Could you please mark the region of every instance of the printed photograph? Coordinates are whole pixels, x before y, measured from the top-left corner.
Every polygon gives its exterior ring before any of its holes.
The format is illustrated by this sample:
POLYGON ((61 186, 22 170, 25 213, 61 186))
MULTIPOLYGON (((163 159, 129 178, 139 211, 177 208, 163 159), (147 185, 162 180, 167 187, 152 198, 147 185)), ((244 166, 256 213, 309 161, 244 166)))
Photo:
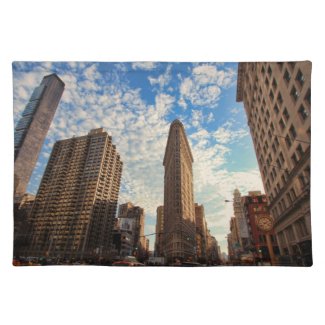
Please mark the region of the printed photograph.
POLYGON ((312 266, 312 247, 310 197, 311 101, 311 61, 293 62, 237 62, 227 63, 205 62, 13 62, 14 176, 14 229, 13 266, 69 265, 202 267, 217 266, 286 266, 303 267, 312 266))

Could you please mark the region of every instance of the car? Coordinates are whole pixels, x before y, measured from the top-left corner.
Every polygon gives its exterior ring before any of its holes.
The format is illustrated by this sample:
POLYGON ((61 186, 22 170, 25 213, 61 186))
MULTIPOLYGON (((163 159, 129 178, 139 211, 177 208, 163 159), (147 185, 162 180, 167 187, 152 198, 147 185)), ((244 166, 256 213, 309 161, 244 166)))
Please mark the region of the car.
POLYGON ((117 261, 112 264, 114 266, 144 266, 144 264, 137 261, 135 257, 131 256, 126 256, 124 259, 117 261))

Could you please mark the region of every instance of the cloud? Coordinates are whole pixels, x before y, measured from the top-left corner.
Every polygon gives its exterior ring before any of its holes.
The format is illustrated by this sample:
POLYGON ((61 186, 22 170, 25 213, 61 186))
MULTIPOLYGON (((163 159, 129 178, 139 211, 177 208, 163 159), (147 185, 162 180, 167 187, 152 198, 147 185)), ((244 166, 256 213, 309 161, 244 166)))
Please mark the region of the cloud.
POLYGON ((224 144, 232 143, 241 139, 249 135, 249 133, 247 129, 241 128, 236 130, 231 127, 233 123, 226 123, 222 125, 224 126, 219 127, 213 134, 214 137, 219 143, 224 144))
POLYGON ((154 69, 156 67, 157 63, 155 62, 145 61, 147 62, 133 62, 132 65, 132 69, 137 70, 137 69, 150 70, 154 69))
POLYGON ((211 112, 210 112, 207 118, 207 123, 209 123, 215 120, 214 117, 213 113, 211 112))
POLYGON ((92 64, 83 71, 83 75, 85 76, 86 80, 90 82, 95 80, 99 78, 101 76, 97 69, 98 67, 98 65, 96 64, 92 64))
POLYGON ((150 76, 148 78, 149 81, 152 86, 160 86, 157 88, 161 91, 162 91, 164 87, 168 85, 172 78, 171 72, 172 66, 170 63, 167 67, 165 72, 157 77, 157 78, 150 76))
POLYGON ((180 99, 190 101, 192 105, 199 106, 204 106, 208 107, 213 108, 217 107, 219 97, 221 93, 221 88, 225 88, 230 87, 233 83, 235 79, 236 75, 235 71, 231 69, 220 70, 216 65, 208 65, 204 65, 194 66, 192 70, 191 76, 183 79, 180 86, 180 99))
POLYGON ((240 109, 236 108, 231 109, 230 111, 233 115, 237 115, 240 111, 240 109))
POLYGON ((192 118, 191 123, 192 121, 192 126, 196 127, 200 127, 203 121, 203 114, 201 110, 192 110, 192 118))

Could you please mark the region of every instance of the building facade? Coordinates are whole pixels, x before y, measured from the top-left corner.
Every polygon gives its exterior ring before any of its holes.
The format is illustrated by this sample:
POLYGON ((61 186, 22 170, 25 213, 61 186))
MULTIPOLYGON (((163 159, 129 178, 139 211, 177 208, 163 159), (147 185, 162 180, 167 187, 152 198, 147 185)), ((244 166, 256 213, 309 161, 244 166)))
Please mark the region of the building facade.
POLYGON ((198 262, 202 263, 206 263, 207 259, 207 244, 208 237, 207 239, 208 232, 206 219, 205 217, 204 206, 199 204, 195 203, 195 210, 196 232, 196 250, 197 258, 198 262))
POLYGON ((207 233, 207 249, 206 247, 207 254, 206 252, 207 258, 206 256, 207 264, 210 265, 216 265, 220 264, 220 261, 218 253, 218 243, 215 237, 211 235, 210 230, 208 230, 207 233))
POLYGON ((155 238, 155 256, 164 256, 163 248, 163 244, 164 224, 164 207, 162 206, 158 206, 157 209, 157 215, 155 233, 156 231, 155 238))
POLYGON ((89 131, 88 135, 59 141, 55 143, 39 188, 29 219, 32 225, 32 230, 28 236, 29 243, 28 247, 20 252, 20 256, 29 256, 59 258, 109 258, 111 246, 114 220, 116 212, 122 169, 122 163, 116 148, 112 143, 112 139, 102 128, 89 131))
POLYGON ((25 248, 28 243, 26 235, 31 231, 31 224, 28 218, 33 206, 35 199, 35 195, 26 193, 21 197, 20 201, 14 204, 14 257, 16 256, 20 249, 25 248))
POLYGON ((133 249, 133 255, 137 255, 140 259, 144 257, 145 253, 146 240, 144 234, 145 216, 144 209, 138 206, 134 206, 131 202, 127 202, 127 203, 119 205, 118 216, 118 227, 120 230, 127 231, 131 234, 133 239, 132 243, 133 249))
POLYGON ((269 201, 269 209, 275 221, 274 228, 282 257, 288 257, 294 265, 312 265, 311 233, 310 196, 310 162, 311 128, 310 112, 311 106, 311 62, 284 62, 272 63, 261 62, 257 63, 240 63, 238 67, 237 102, 243 102, 245 109, 265 190, 269 201))
POLYGON ((234 213, 236 224, 236 228, 238 232, 238 241, 240 246, 241 252, 246 252, 248 249, 250 245, 249 235, 247 223, 244 213, 242 203, 242 197, 240 191, 237 189, 235 189, 233 195, 233 205, 234 213))
POLYGON ((238 227, 238 224, 235 217, 231 217, 229 227, 230 225, 230 233, 229 233, 227 238, 228 242, 228 251, 229 259, 232 261, 236 261, 240 259, 240 256, 242 252, 242 249, 240 243, 240 239, 238 227))
MULTIPOLYGON (((261 216, 269 215, 268 204, 266 195, 262 194, 258 190, 253 192, 249 192, 247 196, 242 196, 242 205, 244 214, 247 221, 248 226, 250 243, 249 250, 254 254, 255 260, 260 259, 264 261, 270 261, 270 255, 268 250, 266 236, 264 232, 260 230, 257 224, 257 219, 261 216)), ((276 239, 275 234, 273 229, 270 234, 274 254, 278 256, 279 254, 279 250, 276 239)))
POLYGON ((32 95, 23 112, 22 115, 15 128, 14 139, 14 157, 15 161, 14 165, 15 183, 15 201, 19 201, 21 197, 25 194, 29 181, 35 166, 42 146, 64 90, 65 84, 55 73, 44 77, 40 85, 33 91, 32 95))
POLYGON ((193 158, 183 124, 178 120, 174 120, 170 126, 163 164, 165 169, 164 178, 164 234, 163 243, 165 255, 169 263, 177 259, 182 260, 196 260, 196 255, 195 247, 196 245, 195 212, 193 190, 193 175, 192 168, 193 158))

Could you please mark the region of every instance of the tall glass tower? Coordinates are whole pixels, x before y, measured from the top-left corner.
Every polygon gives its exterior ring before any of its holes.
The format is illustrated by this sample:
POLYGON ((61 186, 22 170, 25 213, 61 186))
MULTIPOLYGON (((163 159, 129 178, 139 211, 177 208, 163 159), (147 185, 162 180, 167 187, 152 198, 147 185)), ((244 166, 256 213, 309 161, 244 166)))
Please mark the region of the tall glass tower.
POLYGON ((15 163, 14 167, 15 185, 15 201, 24 195, 44 141, 55 113, 64 90, 65 84, 55 73, 44 77, 40 85, 33 91, 32 95, 23 112, 22 115, 15 128, 14 141, 14 150, 15 163))

